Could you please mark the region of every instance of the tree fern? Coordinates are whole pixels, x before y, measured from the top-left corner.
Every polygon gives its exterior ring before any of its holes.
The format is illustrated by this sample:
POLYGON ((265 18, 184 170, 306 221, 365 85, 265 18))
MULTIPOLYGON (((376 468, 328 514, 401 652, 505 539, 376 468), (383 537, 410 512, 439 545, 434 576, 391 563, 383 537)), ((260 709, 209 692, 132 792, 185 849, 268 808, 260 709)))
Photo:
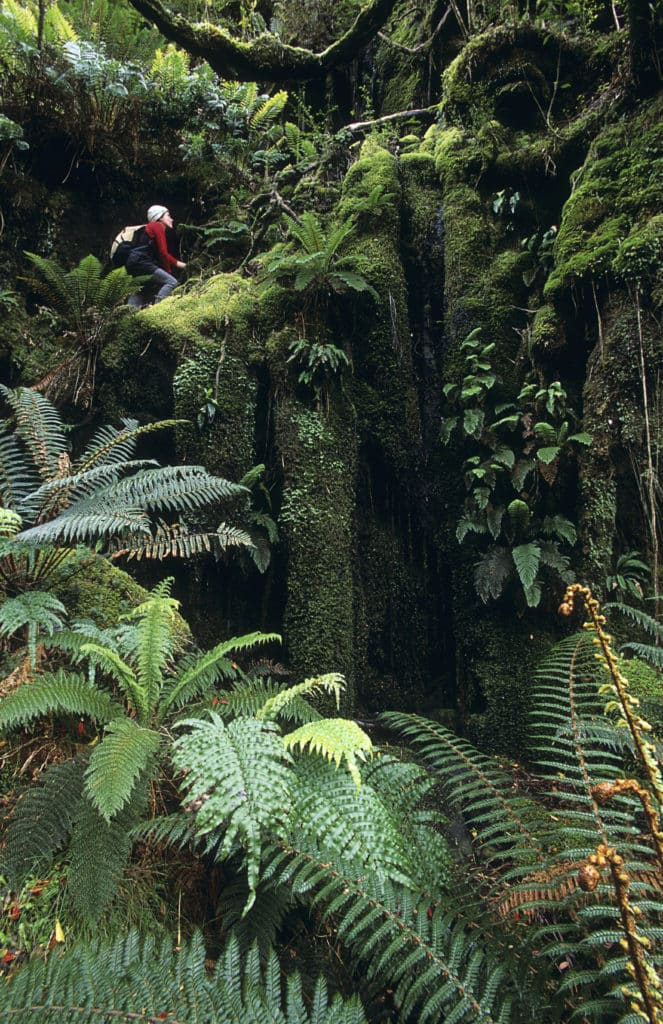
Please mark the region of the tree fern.
POLYGON ((0 496, 3 503, 22 518, 21 528, 14 540, 33 545, 63 546, 103 539, 113 555, 161 557, 168 555, 187 557, 208 550, 218 555, 232 546, 252 547, 251 537, 243 530, 221 523, 216 531, 191 533, 184 525, 153 522, 160 512, 183 513, 234 500, 247 493, 245 487, 211 475, 200 466, 160 467, 150 461, 131 459, 138 436, 174 424, 172 420, 140 428, 135 421, 124 420, 121 430, 108 427, 100 429, 82 455, 72 465, 62 421, 54 405, 37 392, 22 388, 13 391, 1 385, 0 392, 13 412, 13 424, 4 420, 0 426, 0 496))
POLYGON ((329 999, 324 981, 317 984, 311 1003, 304 999, 297 976, 290 977, 283 995, 280 966, 273 952, 263 970, 256 952, 242 957, 237 942, 232 940, 218 958, 213 971, 207 970, 205 945, 199 933, 174 954, 172 938, 141 940, 134 932, 107 945, 99 941, 52 953, 46 960, 33 960, 0 990, 0 1011, 8 1024, 33 1024, 42 1020, 89 1024, 136 1021, 151 1024, 166 1018, 173 1024, 219 1024, 224 1021, 251 1024, 367 1024, 357 997, 344 1001, 339 996, 329 999))
POLYGON ((27 647, 30 660, 34 666, 36 660, 36 649, 38 633, 41 632, 47 636, 52 636, 55 630, 60 628, 63 622, 62 617, 66 612, 64 605, 53 595, 46 592, 34 591, 29 593, 20 594, 12 598, 6 598, 0 607, 0 636, 10 636, 19 630, 27 627, 28 637, 27 647))

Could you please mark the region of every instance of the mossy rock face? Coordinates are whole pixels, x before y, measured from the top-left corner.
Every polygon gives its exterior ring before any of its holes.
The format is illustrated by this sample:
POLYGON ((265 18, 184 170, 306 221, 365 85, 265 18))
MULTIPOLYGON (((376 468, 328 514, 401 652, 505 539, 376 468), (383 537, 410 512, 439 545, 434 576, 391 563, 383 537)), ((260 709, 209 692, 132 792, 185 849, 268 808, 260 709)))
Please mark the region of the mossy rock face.
POLYGON ((284 633, 290 663, 297 679, 332 671, 343 672, 349 685, 343 703, 349 708, 353 707, 355 658, 354 649, 355 615, 353 591, 354 525, 354 505, 356 462, 356 441, 350 410, 340 405, 327 417, 294 399, 283 395, 276 408, 276 445, 283 467, 284 479, 279 525, 287 547, 287 596, 284 620, 284 633))
MULTIPOLYGON (((147 599, 149 592, 125 571, 102 557, 79 550, 60 569, 52 591, 65 605, 70 620, 80 617, 90 618, 99 628, 111 628, 118 625, 122 617, 147 599)), ((184 648, 191 640, 191 632, 185 620, 177 613, 175 620, 175 630, 179 648, 184 648)))
POLYGON ((606 128, 594 140, 584 165, 577 174, 573 191, 565 205, 554 250, 555 264, 545 287, 546 298, 561 300, 570 288, 593 281, 638 282, 642 284, 656 279, 663 254, 663 217, 660 212, 663 205, 663 97, 659 96, 643 106, 637 116, 606 128))
POLYGON ((573 110, 578 94, 591 86, 595 79, 596 60, 589 42, 527 24, 497 27, 470 39, 443 75, 443 94, 442 110, 451 120, 478 130, 493 118, 507 126, 527 129, 546 130, 547 120, 565 117, 573 110))

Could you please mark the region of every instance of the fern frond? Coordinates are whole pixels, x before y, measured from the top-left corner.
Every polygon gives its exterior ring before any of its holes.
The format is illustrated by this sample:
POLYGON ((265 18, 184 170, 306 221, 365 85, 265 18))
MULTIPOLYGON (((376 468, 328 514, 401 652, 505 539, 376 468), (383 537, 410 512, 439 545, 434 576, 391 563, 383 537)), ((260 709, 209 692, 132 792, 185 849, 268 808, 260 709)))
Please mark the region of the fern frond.
POLYGON ((654 638, 657 643, 663 643, 663 625, 658 620, 641 609, 625 604, 618 602, 611 602, 604 605, 604 611, 616 611, 630 619, 636 625, 646 633, 654 638))
POLYGON ((54 854, 65 845, 75 822, 83 788, 83 765, 77 759, 54 765, 42 772, 37 784, 33 785, 20 797, 7 826, 5 834, 5 848, 2 855, 3 871, 17 887, 30 874, 50 865, 54 854))
POLYGON ((357 760, 366 760, 366 754, 372 754, 373 746, 370 738, 353 720, 324 718, 318 721, 305 724, 282 738, 286 749, 292 749, 299 746, 303 752, 307 748, 312 753, 320 754, 324 759, 335 762, 337 769, 344 760, 358 790, 361 786, 361 777, 357 760))
POLYGON ((103 490, 99 496, 111 506, 141 508, 155 512, 178 512, 195 510, 217 502, 222 502, 246 495, 246 489, 222 478, 211 476, 202 466, 163 466, 155 470, 143 470, 103 490))
POLYGON ((40 478, 31 459, 27 457, 24 449, 14 434, 6 434, 0 430, 0 499, 5 507, 17 510, 23 507, 23 503, 26 498, 39 484, 40 478))
POLYGON ((93 686, 82 676, 61 670, 46 674, 4 696, 0 704, 0 731, 4 732, 50 713, 69 713, 86 716, 101 722, 108 722, 124 714, 123 708, 110 697, 93 686))
POLYGON ((249 885, 253 900, 257 883, 263 832, 268 829, 277 833, 283 829, 289 802, 290 777, 284 762, 290 761, 274 725, 254 719, 239 719, 226 726, 218 715, 210 713, 210 721, 191 720, 179 724, 192 730, 176 739, 173 749, 173 765, 184 774, 184 788, 190 801, 201 803, 196 812, 196 828, 200 835, 223 828, 225 832, 218 856, 224 858, 237 838, 245 850, 249 885))
POLYGON ((246 650, 261 644, 282 641, 279 634, 255 632, 239 637, 235 637, 222 642, 203 654, 189 659, 181 667, 177 677, 164 697, 162 707, 164 715, 168 709, 182 706, 205 691, 209 690, 219 681, 234 675, 235 670, 227 655, 246 650))
MULTIPOLYGON (((261 677, 249 677, 238 671, 238 678, 232 682, 230 690, 225 690, 222 695, 225 702, 220 713, 222 717, 255 717, 266 702, 287 689, 287 683, 261 677)), ((319 712, 310 705, 301 696, 287 702, 278 715, 280 721, 301 723, 318 720, 322 717, 319 712)))
POLYGON ((472 745, 441 725, 417 716, 390 712, 378 716, 386 725, 404 737, 420 759, 440 775, 449 799, 462 807, 465 818, 476 833, 476 840, 484 855, 495 862, 531 863, 540 856, 541 841, 530 825, 531 805, 513 793, 512 778, 498 769, 490 759, 476 750, 472 745))
POLYGON ((158 733, 140 726, 129 717, 112 721, 107 727, 101 742, 92 752, 86 774, 86 793, 92 804, 107 823, 127 804, 137 780, 152 773, 160 745, 160 738, 158 733))
POLYGON ((86 473, 97 465, 119 465, 132 459, 138 438, 148 434, 181 425, 185 421, 171 419, 140 425, 137 420, 123 417, 121 429, 106 425, 98 430, 80 458, 76 462, 73 469, 78 473, 86 473))
POLYGON ((263 969, 256 951, 244 956, 234 938, 221 953, 213 971, 207 971, 205 943, 198 933, 174 953, 172 937, 140 939, 134 930, 127 936, 108 943, 99 940, 52 952, 47 959, 37 958, 22 968, 0 992, 0 1009, 7 1024, 47 1021, 74 1024, 98 1024, 104 1022, 155 1024, 165 1018, 173 1024, 250 1024, 367 1024, 360 1002, 354 997, 344 1002, 338 994, 330 1001, 323 981, 316 985, 312 1006, 308 1006, 299 987, 290 984, 283 997, 277 955, 272 951, 263 969))
POLYGON ((243 530, 221 523, 215 531, 193 532, 187 526, 180 524, 169 524, 159 520, 150 537, 132 535, 115 538, 111 544, 111 555, 113 559, 125 557, 139 561, 144 558, 162 560, 169 557, 182 558, 190 558, 198 554, 212 553, 218 558, 231 547, 254 547, 250 535, 243 530))
POLYGON ((338 709, 341 694, 345 686, 344 677, 338 673, 330 673, 310 678, 301 683, 283 690, 268 700, 258 712, 256 717, 263 720, 272 720, 279 716, 287 704, 299 697, 306 696, 321 691, 333 695, 338 709))
POLYGON ((139 684, 134 672, 130 666, 123 660, 117 652, 110 647, 105 647, 95 643, 87 642, 85 637, 81 638, 82 642, 76 643, 76 633, 62 638, 62 646, 73 654, 75 660, 87 659, 91 667, 91 682, 94 681, 95 671, 98 667, 111 677, 125 695, 142 720, 147 720, 149 716, 149 708, 145 692, 139 684))
POLYGON ((70 865, 68 875, 68 888, 71 895, 73 908, 84 920, 92 922, 98 921, 116 894, 118 885, 128 862, 132 844, 130 836, 130 828, 136 821, 138 813, 145 807, 146 787, 139 786, 131 800, 111 822, 107 822, 97 811, 84 793, 80 802, 76 823, 73 830, 69 849, 70 865))
POLYGON ((23 530, 16 538, 32 544, 66 544, 88 543, 97 539, 127 532, 149 533, 150 525, 149 517, 138 507, 115 506, 99 501, 93 496, 76 504, 51 520, 23 530))
POLYGON ((479 931, 453 911, 447 914, 430 907, 430 899, 420 902, 404 889, 394 889, 385 883, 381 886, 335 873, 326 860, 303 852, 293 845, 271 846, 266 852, 263 878, 288 885, 296 892, 309 892, 314 888, 313 906, 325 917, 333 920, 339 943, 366 964, 369 979, 390 985, 402 1019, 415 1019, 422 1024, 452 1019, 458 1022, 493 1024, 498 1021, 501 1006, 517 993, 504 959, 491 953, 491 943, 481 940, 479 931))
POLYGON ((281 90, 265 100, 255 111, 252 115, 250 122, 251 128, 264 130, 270 122, 272 122, 281 114, 288 99, 288 94, 285 90, 281 90))
POLYGON ((404 830, 400 807, 391 807, 367 781, 358 790, 355 783, 347 774, 332 771, 323 760, 309 758, 297 762, 293 782, 293 805, 289 816, 291 841, 298 847, 333 863, 336 870, 358 877, 367 873, 370 877, 399 883, 410 888, 416 888, 416 851, 411 842, 412 834, 404 830))
POLYGON ((60 415, 52 404, 38 392, 26 388, 10 389, 0 384, 0 393, 13 410, 16 426, 16 434, 25 444, 42 480, 48 480, 57 474, 59 459, 68 449, 60 415))
POLYGON ((12 598, 6 598, 0 606, 0 636, 10 636, 27 625, 28 631, 28 654, 33 665, 36 661, 37 634, 41 632, 49 637, 62 626, 62 616, 66 614, 65 606, 51 593, 39 591, 32 591, 20 594, 12 598))
POLYGON ((166 665, 172 656, 175 644, 175 635, 173 629, 174 616, 180 603, 169 595, 173 579, 168 577, 153 589, 147 600, 132 610, 126 618, 130 621, 136 623, 135 630, 131 633, 133 660, 135 664, 138 685, 144 696, 144 702, 151 716, 158 706, 166 665))

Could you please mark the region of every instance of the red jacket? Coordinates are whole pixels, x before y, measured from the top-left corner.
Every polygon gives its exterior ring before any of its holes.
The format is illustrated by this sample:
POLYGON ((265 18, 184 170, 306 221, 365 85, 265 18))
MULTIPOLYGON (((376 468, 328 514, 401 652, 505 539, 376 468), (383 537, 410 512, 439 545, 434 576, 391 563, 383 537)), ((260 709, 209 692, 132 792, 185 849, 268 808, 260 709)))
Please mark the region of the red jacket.
POLYGON ((172 270, 177 268, 178 259, 171 255, 168 250, 166 238, 166 229, 164 225, 161 221, 148 222, 145 226, 145 230, 149 238, 153 240, 156 246, 159 261, 163 269, 170 273, 172 270))

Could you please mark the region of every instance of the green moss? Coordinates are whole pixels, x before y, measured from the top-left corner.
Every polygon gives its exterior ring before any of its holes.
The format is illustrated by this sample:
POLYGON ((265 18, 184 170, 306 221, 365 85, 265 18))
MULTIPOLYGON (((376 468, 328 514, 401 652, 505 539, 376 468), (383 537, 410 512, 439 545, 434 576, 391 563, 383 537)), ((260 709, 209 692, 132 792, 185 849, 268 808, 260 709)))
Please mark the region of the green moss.
POLYGON ((620 660, 620 667, 630 685, 630 692, 641 701, 641 714, 655 729, 659 736, 663 730, 663 678, 658 671, 648 664, 636 658, 628 660, 620 660))
POLYGON ((544 305, 536 311, 531 327, 531 350, 543 353, 551 353, 563 348, 566 339, 564 323, 553 306, 544 305))
POLYGON ((288 553, 287 598, 284 620, 284 631, 290 663, 297 678, 335 671, 344 673, 348 684, 344 706, 351 708, 354 702, 354 668, 353 527, 356 460, 356 441, 348 411, 340 408, 327 418, 284 395, 276 409, 276 441, 285 476, 279 523, 288 553))
MULTIPOLYGON (((84 550, 79 550, 62 566, 53 587, 53 592, 63 603, 67 609, 70 620, 77 618, 90 618, 99 628, 115 627, 124 615, 145 601, 148 595, 147 590, 136 582, 130 575, 101 556, 95 556, 84 550)), ((176 633, 179 644, 183 647, 190 642, 191 636, 188 625, 182 617, 176 615, 176 633)))
POLYGON ((663 218, 660 214, 663 198, 663 99, 659 96, 644 106, 638 116, 603 129, 591 146, 584 165, 575 180, 575 187, 565 206, 555 247, 555 265, 545 287, 545 296, 554 300, 571 286, 602 277, 625 281, 655 278, 663 253, 663 218))

